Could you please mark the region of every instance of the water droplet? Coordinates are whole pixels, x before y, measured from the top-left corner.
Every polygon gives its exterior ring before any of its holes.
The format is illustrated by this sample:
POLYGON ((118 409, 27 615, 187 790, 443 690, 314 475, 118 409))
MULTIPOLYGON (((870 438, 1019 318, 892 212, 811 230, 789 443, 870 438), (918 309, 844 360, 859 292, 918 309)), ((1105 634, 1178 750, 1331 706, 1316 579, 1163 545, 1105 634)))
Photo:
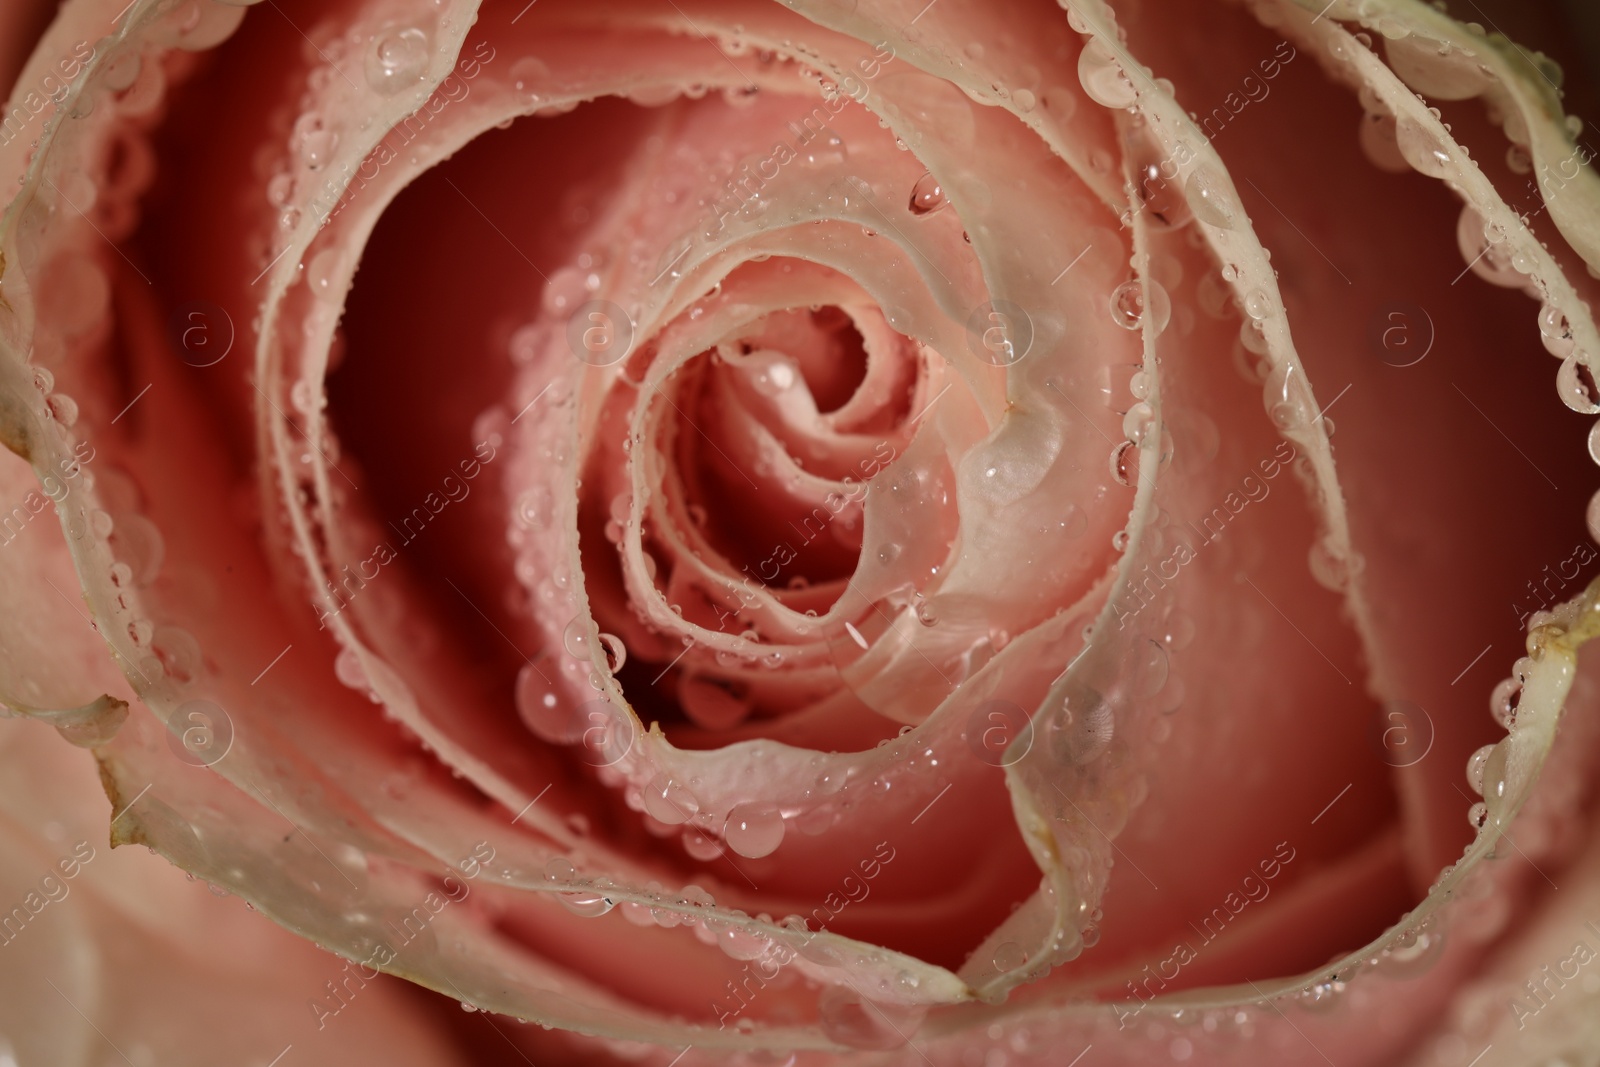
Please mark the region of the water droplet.
POLYGON ((600 633, 599 640, 606 653, 608 669, 614 675, 620 672, 626 662, 626 647, 621 638, 608 633, 600 633))
POLYGON ((1543 304, 1538 314, 1538 321, 1542 342, 1548 352, 1559 358, 1563 358, 1571 353, 1574 343, 1568 318, 1561 308, 1553 304, 1543 304))
POLYGON ((344 647, 336 656, 334 665, 336 677, 344 685, 352 689, 365 690, 371 686, 360 654, 352 647, 344 647))
POLYGON ((577 718, 570 703, 558 697, 551 684, 536 662, 529 662, 520 669, 514 689, 514 702, 523 721, 536 736, 553 743, 570 744, 581 736, 583 724, 577 718))
POLYGON ((415 27, 387 30, 379 35, 366 58, 365 69, 369 85, 381 94, 390 95, 419 81, 426 69, 430 45, 429 37, 425 30, 415 27))
MULTIPOLYGON (((512 64, 508 72, 515 90, 535 102, 541 98, 540 93, 550 75, 550 69, 544 62, 535 57, 529 56, 520 58, 512 64)), ((678 95, 674 89, 669 99, 678 95)))
POLYGON ((585 616, 579 615, 570 620, 563 633, 563 646, 567 653, 576 659, 587 661, 591 659, 591 649, 589 639, 589 622, 585 616))
POLYGON ((1272 299, 1263 289, 1253 289, 1243 298, 1243 307, 1247 315, 1254 320, 1262 320, 1268 317, 1272 313, 1274 305, 1272 299))
POLYGON ((686 853, 693 858, 702 862, 710 862, 720 857, 723 853, 722 843, 717 836, 698 826, 692 826, 684 830, 681 840, 686 853))
POLYGON ((1161 145, 1144 136, 1139 136, 1130 150, 1134 160, 1132 167, 1140 213, 1158 228, 1171 230, 1181 228, 1192 220, 1193 214, 1171 157, 1163 152, 1161 145))
POLYGON ((997 971, 1007 972, 1019 969, 1026 964, 1028 957, 1026 950, 1018 943, 1014 941, 1006 941, 997 946, 992 960, 997 971))
POLYGON ((79 406, 75 400, 63 393, 55 393, 46 398, 46 405, 51 417, 64 426, 72 426, 77 420, 79 416, 79 406))
POLYGON ((1116 325, 1129 330, 1137 330, 1142 323, 1145 307, 1145 294, 1143 282, 1135 279, 1123 283, 1116 288, 1111 295, 1109 304, 1112 320, 1116 325))
POLYGON ((1101 693, 1080 680, 1069 678, 1059 707, 1050 719, 1046 731, 1047 748, 1055 759, 1064 765, 1081 766, 1092 761, 1109 748, 1115 725, 1115 717, 1111 706, 1101 693))
MULTIPOLYGON (((1125 441, 1114 447, 1109 458, 1109 471, 1119 484, 1131 487, 1137 483, 1139 470, 1139 452, 1137 444, 1131 441, 1125 441)), ((1126 546, 1126 536, 1123 532, 1124 544, 1119 549, 1126 546)))
POLYGON ((1401 117, 1396 120, 1396 141, 1400 153, 1408 164, 1417 171, 1431 177, 1442 178, 1448 176, 1452 168, 1452 160, 1449 149, 1436 133, 1409 117, 1401 117))
POLYGON ((1112 545, 1115 550, 1119 552, 1125 552, 1130 542, 1130 536, 1126 530, 1120 530, 1112 535, 1112 545))
POLYGON ((1484 787, 1484 764, 1495 750, 1496 746, 1492 743, 1481 747, 1475 751, 1469 759, 1466 766, 1466 778, 1473 791, 1482 795, 1484 787))
POLYGON ((1079 78, 1085 92, 1091 99, 1105 107, 1120 109, 1131 107, 1137 100, 1138 95, 1136 89, 1110 47, 1098 37, 1086 43, 1079 57, 1078 68, 1079 78))
POLYGON ((699 802, 687 788, 665 775, 658 775, 643 789, 642 796, 645 812, 662 823, 677 825, 689 822, 699 811, 699 802))
POLYGON ((1469 809, 1467 816, 1470 825, 1475 829, 1481 830, 1487 823, 1489 818, 1489 810, 1486 804, 1481 801, 1473 804, 1469 809))
POLYGON ((1018 89, 1012 93, 1012 101, 1018 110, 1023 113, 1027 113, 1033 111, 1037 105, 1037 98, 1035 93, 1027 89, 1018 89))
POLYGON ((737 925, 730 925, 719 933, 717 940, 719 947, 730 957, 736 960, 747 961, 760 959, 774 944, 767 938, 756 932, 737 925))
POLYGON ((1569 408, 1582 414, 1600 413, 1600 388, 1581 350, 1573 350, 1562 362, 1557 378, 1557 387, 1560 398, 1569 408))
POLYGON ((734 807, 729 813, 723 835, 728 846, 741 855, 750 858, 758 858, 768 855, 777 849, 784 837, 785 825, 781 812, 773 805, 760 802, 747 802, 734 807))
POLYGON ((292 143, 296 145, 302 163, 309 169, 316 169, 327 164, 340 141, 337 132, 329 128, 321 114, 314 112, 304 114, 295 122, 292 133, 292 143))
POLYGON ((598 892, 585 890, 575 892, 555 894, 556 898, 568 911, 583 917, 597 917, 605 914, 613 908, 614 902, 603 894, 598 892))
POLYGON ((547 312, 557 315, 565 315, 575 310, 589 298, 585 272, 577 267, 569 265, 560 268, 551 275, 544 288, 542 296, 542 306, 547 312))
POLYGON ((1123 418, 1122 430, 1130 443, 1137 444, 1143 441, 1155 423, 1155 413, 1150 404, 1141 400, 1130 408, 1123 418))
POLYGON ((1218 229, 1233 229, 1241 212, 1239 206, 1227 189, 1225 182, 1209 166, 1199 166, 1191 172, 1185 183, 1185 191, 1192 213, 1202 222, 1218 229))
POLYGON ((909 210, 915 215, 921 216, 931 214, 945 207, 948 202, 938 181, 929 173, 924 173, 915 184, 910 195, 909 210))
POLYGON ((1498 724, 1509 731, 1514 727, 1522 690, 1522 684, 1516 677, 1504 679, 1496 685, 1490 696, 1490 708, 1492 716, 1498 724))
POLYGON ((868 1050, 888 1050, 906 1045, 918 1029, 925 1008, 912 1008, 866 1000, 850 989, 833 986, 822 994, 819 1004, 819 1021, 822 1032, 833 1041, 850 1048, 868 1050))
POLYGON ((1469 205, 1464 205, 1458 218, 1457 235, 1458 247, 1470 270, 1485 281, 1504 287, 1518 288, 1524 283, 1524 275, 1514 267, 1514 259, 1502 229, 1498 227, 1485 227, 1482 217, 1469 205))
POLYGON ((1292 431, 1309 424, 1315 417, 1315 406, 1302 373, 1293 364, 1285 362, 1272 368, 1264 385, 1263 398, 1269 417, 1280 431, 1292 431))

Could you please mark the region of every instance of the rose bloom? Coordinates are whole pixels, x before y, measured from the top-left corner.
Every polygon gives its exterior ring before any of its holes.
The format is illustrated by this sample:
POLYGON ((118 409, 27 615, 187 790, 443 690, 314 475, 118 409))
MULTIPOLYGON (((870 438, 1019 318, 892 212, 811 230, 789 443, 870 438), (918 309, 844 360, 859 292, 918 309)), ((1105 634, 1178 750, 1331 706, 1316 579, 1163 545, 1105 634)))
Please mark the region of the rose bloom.
POLYGON ((5 5, 0 24, 10 96, 0 129, 0 441, 0 745, 0 1064, 875 1064, 992 1067, 1169 1063, 1495 1065, 1600 1063, 1600 851, 1593 784, 1600 748, 1594 663, 1600 429, 1593 302, 1600 273, 1600 182, 1560 64, 1499 32, 1570 49, 1576 31, 1541 7, 1444 12, 1401 0, 614 0, 73 0, 5 5))

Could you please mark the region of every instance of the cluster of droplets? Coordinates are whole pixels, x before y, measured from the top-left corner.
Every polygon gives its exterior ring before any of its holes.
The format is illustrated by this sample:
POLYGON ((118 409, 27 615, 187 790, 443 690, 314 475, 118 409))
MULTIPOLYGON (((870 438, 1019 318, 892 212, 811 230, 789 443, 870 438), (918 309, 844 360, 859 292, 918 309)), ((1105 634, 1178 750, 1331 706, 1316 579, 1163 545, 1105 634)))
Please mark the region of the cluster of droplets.
MULTIPOLYGON (((1463 206, 1457 226, 1458 246, 1469 271, 1493 285, 1521 289, 1542 300, 1537 315, 1541 343, 1561 364, 1557 373, 1557 395, 1567 407, 1582 414, 1600 414, 1600 385, 1591 366, 1594 356, 1578 344, 1567 312, 1554 284, 1558 269, 1548 278, 1541 275, 1548 257, 1526 223, 1502 207, 1489 219, 1470 201, 1463 206)), ((1448 131, 1437 108, 1427 108, 1427 116, 1398 114, 1370 87, 1360 92, 1364 113, 1359 135, 1362 149, 1374 164, 1388 171, 1412 170, 1460 186, 1467 175, 1476 176, 1464 146, 1450 145, 1438 130, 1448 131)), ((1415 89, 1425 93, 1444 85, 1452 87, 1450 99, 1489 93, 1491 119, 1501 125, 1509 140, 1508 164, 1515 173, 1532 170, 1528 128, 1513 104, 1500 99, 1490 69, 1474 59, 1473 51, 1404 34, 1389 44, 1391 60, 1399 49, 1404 61, 1398 73, 1415 89)), ((1600 495, 1590 500, 1586 516, 1591 535, 1600 541, 1600 495)), ((1590 436, 1590 454, 1600 464, 1600 427, 1598 423, 1590 436)), ((1335 58, 1348 60, 1346 45, 1335 43, 1335 58)), ((1547 199, 1559 192, 1559 185, 1541 190, 1547 199)), ((1568 131, 1582 125, 1569 116, 1568 131)))
MULTIPOLYGON (((1128 388, 1135 401, 1124 414, 1122 424, 1124 440, 1114 445, 1109 460, 1110 475, 1121 485, 1130 487, 1138 484, 1142 445, 1159 426, 1154 408, 1149 401, 1152 383, 1149 373, 1141 367, 1130 376, 1128 388)), ((1142 281, 1125 283, 1118 290, 1134 308, 1134 313, 1142 320, 1145 293, 1159 294, 1158 300, 1165 301, 1165 295, 1153 278, 1142 281)), ((1171 453, 1170 435, 1162 429, 1162 459, 1171 453)), ((1113 318, 1118 315, 1118 295, 1113 295, 1113 318)), ((1117 548, 1126 548, 1125 542, 1117 548)))
POLYGON ((268 205, 275 214, 275 227, 259 251, 263 268, 271 264, 303 220, 302 205, 308 204, 320 218, 334 209, 332 199, 344 193, 342 182, 330 177, 330 165, 350 132, 334 119, 328 97, 356 84, 343 72, 347 69, 361 69, 367 90, 385 99, 422 85, 436 49, 435 28, 430 22, 389 23, 374 31, 356 25, 317 44, 307 39, 307 61, 313 64, 295 114, 288 124, 287 151, 263 177, 268 205))

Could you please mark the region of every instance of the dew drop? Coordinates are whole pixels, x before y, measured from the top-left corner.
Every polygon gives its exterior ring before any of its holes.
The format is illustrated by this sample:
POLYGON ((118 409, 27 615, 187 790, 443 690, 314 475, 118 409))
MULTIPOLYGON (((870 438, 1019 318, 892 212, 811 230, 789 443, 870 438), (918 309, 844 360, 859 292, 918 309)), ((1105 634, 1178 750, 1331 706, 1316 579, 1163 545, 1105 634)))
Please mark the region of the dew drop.
POLYGON ((1562 362, 1557 378, 1557 387, 1560 398, 1569 408, 1582 414, 1600 413, 1600 389, 1581 350, 1573 350, 1562 362))
POLYGON ((1466 766, 1466 775, 1469 785, 1475 793, 1482 795, 1484 790, 1484 766, 1489 757, 1496 750, 1496 745, 1489 744, 1481 747, 1475 751, 1469 759, 1466 766))
POLYGON ((1543 304, 1539 310, 1538 321, 1542 342, 1549 353, 1559 358, 1563 358, 1570 354, 1574 346, 1574 342, 1567 316, 1559 307, 1553 304, 1543 304))
POLYGON ((1086 44, 1079 56, 1078 71, 1080 81, 1087 95, 1102 106, 1118 109, 1131 107, 1137 100, 1137 91, 1110 47, 1097 37, 1086 44))
POLYGON ((993 957, 993 963, 996 970, 1003 973, 1016 970, 1025 965, 1028 959, 1028 954, 1019 943, 1012 941, 1006 941, 996 947, 993 957))
POLYGON ((552 743, 569 744, 581 738, 582 725, 570 704, 557 696, 550 682, 535 662, 528 662, 520 669, 514 689, 514 699, 518 712, 524 723, 537 736, 552 743))
POLYGON ((55 393, 46 398, 47 409, 51 417, 64 426, 72 427, 79 417, 79 406, 75 400, 63 393, 55 393))
POLYGON ((1400 153, 1408 164, 1417 171, 1433 178, 1443 178, 1449 175, 1452 167, 1452 159, 1449 150, 1443 141, 1432 131, 1410 118, 1402 117, 1396 120, 1396 140, 1400 153))
POLYGON ((1185 193, 1194 216, 1207 225, 1221 229, 1233 229, 1240 214, 1240 208, 1226 188, 1224 181, 1208 167, 1200 166, 1191 172, 1185 183, 1185 193))
POLYGON ((583 917, 597 917, 605 914, 613 908, 614 902, 602 893, 587 890, 575 892, 555 894, 556 898, 568 911, 583 917))
POLYGON ((1137 195, 1141 212, 1159 228, 1170 230, 1181 228, 1192 220, 1193 212, 1175 172, 1169 179, 1164 173, 1164 168, 1171 169, 1171 159, 1163 156, 1158 145, 1140 149, 1134 168, 1137 195))
MULTIPOLYGON (((527 97, 531 101, 537 102, 541 98, 539 90, 550 76, 550 70, 547 64, 535 57, 528 56, 520 58, 513 63, 508 72, 515 90, 527 97)), ((672 98, 677 95, 676 90, 672 90, 672 98)))
MULTIPOLYGON (((1124 441, 1113 449, 1109 457, 1108 465, 1111 474, 1119 484, 1130 487, 1138 483, 1139 457, 1138 445, 1131 441, 1124 441)), ((1124 545, 1118 548, 1125 547, 1126 537, 1125 531, 1118 534, 1124 538, 1124 545)))
POLYGON ((379 93, 391 95, 410 85, 418 82, 426 68, 430 46, 429 35, 417 26, 386 31, 379 36, 368 54, 365 65, 366 75, 370 86, 379 93))
POLYGON ((1151 405, 1142 400, 1130 407, 1124 417, 1122 425, 1123 431, 1129 442, 1135 444, 1141 443, 1155 424, 1155 414, 1151 405))
POLYGON ((542 293, 542 306, 548 312, 555 315, 564 315, 571 312, 588 299, 589 292, 584 271, 575 266, 568 265, 558 269, 549 278, 542 293))
POLYGON ((722 843, 717 836, 698 826, 692 826, 685 829, 681 839, 685 852, 693 858, 702 862, 708 862, 718 859, 723 853, 722 843))
POLYGON ((1492 716, 1498 724, 1509 731, 1514 727, 1522 690, 1522 684, 1516 677, 1504 679, 1497 684, 1490 696, 1490 708, 1492 716))
POLYGON ((1115 718, 1111 705, 1100 692, 1079 680, 1069 678, 1065 694, 1046 728, 1046 741, 1049 753, 1060 763, 1067 766, 1081 766, 1094 760, 1110 746, 1115 726, 1115 718))
POLYGON ((1397 137, 1397 125, 1393 116, 1385 112, 1367 112, 1362 119, 1358 134, 1360 147, 1370 162, 1380 169, 1390 173, 1402 173, 1410 169, 1406 158, 1401 152, 1397 137))
POLYGON ((364 690, 371 686, 360 656, 353 647, 344 647, 335 658, 335 674, 340 682, 351 689, 364 690))
POLYGON ((294 125, 292 133, 292 141, 296 146, 302 163, 309 169, 316 169, 326 164, 337 147, 339 140, 337 132, 328 128, 323 117, 315 112, 309 112, 300 116, 294 125))
POLYGON ((1128 330, 1137 330, 1142 323, 1145 309, 1145 297, 1144 284, 1136 279, 1122 283, 1111 294, 1109 305, 1112 321, 1117 325, 1128 330))
POLYGON ((699 811, 699 802, 687 788, 665 775, 658 775, 643 790, 642 797, 645 812, 662 823, 670 825, 678 825, 689 822, 699 811))
POLYGON ((576 659, 588 661, 591 657, 591 651, 588 632, 588 620, 584 615, 574 616, 563 631, 563 646, 567 653, 576 659))
POLYGON ((1469 205, 1464 205, 1458 219, 1457 234, 1458 247, 1470 270, 1480 278, 1498 286, 1516 288, 1524 283, 1524 275, 1514 267, 1512 256, 1501 231, 1487 232, 1482 217, 1469 205))
POLYGON ((624 666, 627 658, 626 647, 621 638, 608 633, 600 633, 599 640, 606 653, 608 670, 615 676, 624 666))
POLYGON ((913 215, 924 216, 935 212, 945 207, 948 202, 939 183, 931 174, 925 172, 914 185, 909 200, 909 209, 913 215))
POLYGON ((1243 298, 1243 306, 1246 313, 1252 320, 1263 320, 1271 314, 1273 309, 1273 302, 1266 292, 1260 289, 1253 289, 1243 298))
POLYGON ((747 802, 734 807, 729 813, 723 836, 729 847, 746 858, 759 858, 770 854, 778 848, 784 837, 785 825, 781 812, 773 805, 760 802, 747 802))

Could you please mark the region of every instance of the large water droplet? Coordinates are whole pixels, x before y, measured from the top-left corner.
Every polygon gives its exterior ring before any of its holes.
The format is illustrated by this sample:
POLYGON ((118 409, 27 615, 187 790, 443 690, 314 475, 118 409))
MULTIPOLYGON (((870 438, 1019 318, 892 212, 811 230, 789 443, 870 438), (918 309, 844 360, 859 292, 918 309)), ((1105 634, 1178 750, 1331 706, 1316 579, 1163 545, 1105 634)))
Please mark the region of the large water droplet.
POLYGON ((571 704, 557 695, 551 683, 536 662, 528 662, 519 670, 514 690, 514 702, 523 721, 534 734, 544 740, 561 744, 572 744, 581 737, 583 725, 576 716, 571 704))
POLYGON ((1161 229, 1179 229, 1192 220, 1193 213, 1170 157, 1163 155, 1159 145, 1140 145, 1135 156, 1134 178, 1140 211, 1145 219, 1161 229))
POLYGON ((1123 431, 1129 442, 1137 444, 1143 441, 1155 423, 1155 413, 1150 404, 1141 400, 1130 408, 1124 417, 1122 426, 1123 431))
POLYGON ((379 35, 366 57, 365 70, 369 85, 379 93, 390 95, 419 82, 427 66, 430 42, 428 33, 416 26, 387 30, 379 35))
POLYGON ((1564 359, 1558 372, 1557 383, 1558 393, 1561 399, 1569 408, 1582 414, 1600 413, 1600 386, 1597 382, 1581 351, 1575 350, 1564 359))
POLYGON ((1484 788, 1484 764, 1495 750, 1496 746, 1492 743, 1481 747, 1474 752, 1467 762, 1466 773, 1467 781, 1474 792, 1482 795, 1484 788))
POLYGON ((1482 217, 1469 205, 1464 205, 1458 219, 1457 236, 1459 249, 1470 270, 1484 280, 1501 287, 1518 288, 1523 284, 1525 276, 1514 267, 1510 247, 1504 240, 1503 232, 1486 232, 1482 217))
POLYGON ((1490 708, 1492 716, 1498 724, 1509 731, 1514 727, 1522 691, 1522 685, 1519 679, 1514 677, 1505 679, 1496 685, 1490 696, 1490 708))
POLYGON ((1078 66, 1079 79, 1087 95, 1105 107, 1120 109, 1131 107, 1136 101, 1138 94, 1128 75, 1108 45, 1097 38, 1088 42, 1080 54, 1078 66))
POLYGON ((784 837, 785 825, 781 812, 773 805, 760 802, 749 802, 735 806, 729 813, 723 835, 728 846, 741 855, 750 858, 758 858, 768 855, 777 849, 784 837))
POLYGON ((1069 680, 1060 706, 1049 721, 1046 738, 1049 751, 1059 762, 1069 765, 1083 765, 1095 759, 1109 747, 1114 730, 1115 718, 1112 707, 1099 691, 1078 680, 1069 680))
POLYGON ((867 1001, 852 990, 831 986, 822 996, 819 1004, 820 1026, 824 1034, 837 1043, 850 1048, 868 1050, 886 1050, 904 1046, 918 1030, 924 1009, 912 1009, 867 1001))
POLYGON ((1145 292, 1143 283, 1138 278, 1123 283, 1116 288, 1111 295, 1109 305, 1112 320, 1116 325, 1129 330, 1137 330, 1142 323, 1145 310, 1145 292))
POLYGON ((699 802, 687 788, 665 775, 659 775, 643 789, 642 798, 645 812, 662 823, 677 825, 689 822, 699 811, 699 802))
POLYGON ((585 917, 598 917, 610 911, 615 904, 612 900, 600 892, 586 890, 555 894, 558 901, 570 912, 585 917))
POLYGON ((1227 189, 1223 179, 1207 166, 1200 166, 1193 170, 1186 180, 1185 191, 1191 210, 1202 223, 1221 229, 1233 229, 1242 210, 1227 189))
POLYGON ((1548 352, 1559 358, 1563 358, 1570 354, 1574 346, 1574 341, 1567 316, 1558 305, 1544 303, 1539 310, 1538 318, 1541 340, 1548 352))
POLYGON ((1396 120, 1396 140, 1400 153, 1412 168, 1430 177, 1443 178, 1451 174, 1452 160, 1450 150, 1438 135, 1418 122, 1407 117, 1401 117, 1396 120))

